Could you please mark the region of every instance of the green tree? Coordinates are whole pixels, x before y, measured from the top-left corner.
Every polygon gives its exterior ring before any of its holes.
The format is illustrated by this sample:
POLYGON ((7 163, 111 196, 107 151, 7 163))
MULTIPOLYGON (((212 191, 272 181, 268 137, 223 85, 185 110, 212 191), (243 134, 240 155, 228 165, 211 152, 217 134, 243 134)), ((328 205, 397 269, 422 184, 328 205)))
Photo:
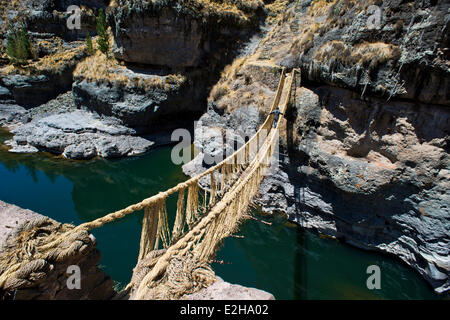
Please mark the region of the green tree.
POLYGON ((7 40, 7 47, 6 52, 9 57, 13 63, 24 63, 27 59, 31 58, 32 53, 31 50, 31 42, 25 25, 20 26, 22 27, 17 27, 11 26, 8 33, 7 40))
POLYGON ((101 10, 100 8, 99 15, 97 18, 97 32, 98 36, 97 43, 100 51, 105 54, 107 55, 108 53, 110 44, 109 43, 109 37, 107 29, 108 27, 105 14, 102 8, 101 10))
POLYGON ((89 33, 88 33, 86 37, 86 52, 88 55, 92 55, 94 52, 94 50, 93 46, 92 39, 89 33))

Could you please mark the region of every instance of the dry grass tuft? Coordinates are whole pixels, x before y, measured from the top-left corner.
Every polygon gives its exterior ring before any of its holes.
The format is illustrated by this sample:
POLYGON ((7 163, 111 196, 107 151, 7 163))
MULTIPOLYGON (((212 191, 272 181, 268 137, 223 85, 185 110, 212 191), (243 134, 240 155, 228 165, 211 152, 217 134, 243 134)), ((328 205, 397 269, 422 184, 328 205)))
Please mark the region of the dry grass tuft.
POLYGON ((58 74, 66 70, 75 66, 84 56, 85 45, 80 42, 78 47, 67 49, 62 48, 55 53, 43 57, 35 61, 29 60, 27 65, 16 67, 10 64, 0 69, 0 75, 21 74, 25 75, 46 74, 58 74))
POLYGON ((215 85, 211 91, 210 95, 210 99, 217 101, 230 92, 230 88, 229 84, 241 76, 243 76, 239 72, 245 63, 248 57, 241 57, 233 61, 233 63, 225 67, 224 71, 221 74, 220 81, 215 85))
POLYGON ((246 61, 248 57, 242 57, 235 60, 234 60, 232 64, 225 67, 225 68, 221 75, 221 79, 227 80, 228 79, 235 79, 239 76, 239 72, 246 61))
POLYGON ((320 62, 328 62, 333 61, 342 63, 345 66, 359 65, 370 70, 374 70, 379 66, 390 61, 395 61, 399 59, 401 55, 401 49, 397 46, 381 42, 371 43, 364 42, 353 47, 349 46, 343 42, 335 40, 328 42, 325 44, 315 52, 313 59, 320 62))
POLYGON ((310 49, 314 47, 314 44, 315 34, 312 30, 308 32, 302 33, 302 35, 296 39, 295 39, 291 49, 291 52, 296 54, 303 53, 307 53, 310 49))
POLYGON ((129 80, 123 75, 118 75, 116 71, 122 68, 115 59, 110 59, 103 54, 97 51, 96 53, 91 56, 87 57, 84 61, 78 64, 74 72, 74 77, 77 79, 87 80, 89 82, 101 81, 108 82, 114 82, 114 81, 122 83, 129 80))
POLYGON ((126 67, 122 65, 115 58, 110 58, 99 52, 97 52, 93 55, 88 57, 82 62, 78 64, 74 72, 74 76, 76 80, 101 83, 112 85, 119 85, 125 87, 136 88, 142 91, 146 91, 154 89, 170 90, 174 86, 179 86, 186 81, 186 77, 178 74, 174 74, 163 77, 155 76, 146 76, 138 74, 134 75, 126 67))
POLYGON ((85 45, 80 45, 79 47, 55 53, 56 54, 46 56, 40 59, 35 63, 33 65, 34 70, 37 72, 47 72, 58 73, 63 71, 69 65, 73 65, 73 63, 77 63, 77 57, 83 56, 84 51, 85 49, 85 45))
POLYGON ((328 14, 330 6, 331 7, 334 3, 335 5, 336 0, 313 0, 311 4, 308 9, 309 14, 314 17, 315 16, 322 16, 328 14))
POLYGON ((264 65, 254 64, 255 60, 250 57, 236 59, 232 64, 226 67, 222 73, 220 80, 212 89, 209 96, 208 101, 213 103, 217 109, 231 114, 236 108, 251 107, 256 108, 265 112, 270 109, 271 103, 275 92, 270 87, 271 81, 266 83, 261 79, 268 79, 263 74, 267 74, 271 77, 274 76, 273 69, 270 65, 264 65))
POLYGON ((211 92, 210 97, 215 101, 217 101, 221 98, 226 95, 230 92, 230 89, 227 83, 219 83, 218 85, 214 86, 214 87, 211 92))

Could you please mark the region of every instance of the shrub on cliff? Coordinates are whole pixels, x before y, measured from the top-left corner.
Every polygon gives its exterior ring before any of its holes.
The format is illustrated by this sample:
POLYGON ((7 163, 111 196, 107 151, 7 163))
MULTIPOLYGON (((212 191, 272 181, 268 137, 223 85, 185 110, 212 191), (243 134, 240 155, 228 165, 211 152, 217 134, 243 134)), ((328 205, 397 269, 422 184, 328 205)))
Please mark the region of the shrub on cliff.
POLYGON ((103 53, 107 55, 109 50, 110 43, 109 42, 109 37, 107 29, 108 27, 105 14, 103 10, 104 9, 100 9, 98 18, 97 19, 97 31, 98 37, 97 42, 99 50, 103 53))
POLYGON ((7 47, 6 52, 11 61, 15 64, 19 63, 19 64, 23 63, 32 56, 31 47, 31 42, 29 38, 28 32, 23 24, 21 27, 17 27, 11 26, 7 38, 7 47))
POLYGON ((89 33, 88 33, 86 37, 85 43, 86 45, 86 53, 89 55, 95 54, 93 53, 95 52, 93 46, 92 39, 89 33))

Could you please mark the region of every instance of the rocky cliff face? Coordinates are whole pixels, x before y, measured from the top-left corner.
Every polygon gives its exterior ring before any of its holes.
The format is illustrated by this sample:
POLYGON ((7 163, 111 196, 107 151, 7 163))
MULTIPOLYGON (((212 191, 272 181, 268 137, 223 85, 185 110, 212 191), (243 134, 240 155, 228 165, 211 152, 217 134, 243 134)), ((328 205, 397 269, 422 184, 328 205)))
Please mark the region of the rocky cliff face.
POLYGON ((204 105, 205 79, 201 77, 203 73, 199 71, 193 71, 181 74, 171 74, 163 70, 147 69, 142 67, 124 66, 115 61, 107 59, 103 56, 98 54, 80 63, 75 71, 75 81, 72 88, 75 104, 80 107, 85 107, 101 115, 112 116, 118 119, 125 125, 136 130, 141 133, 156 132, 168 127, 173 128, 185 125, 188 120, 193 120, 204 111, 204 105))
MULTIPOLYGON (((284 17, 259 44, 255 52, 241 63, 231 66, 213 90, 209 100, 211 108, 203 118, 206 127, 226 127, 237 135, 243 136, 243 130, 228 120, 237 110, 231 105, 246 110, 243 122, 254 130, 253 122, 258 120, 258 113, 249 112, 253 107, 266 112, 274 96, 272 71, 278 65, 302 68, 302 83, 298 78, 287 123, 282 126, 283 145, 280 170, 267 177, 260 189, 259 203, 266 212, 282 211, 288 214, 290 219, 303 226, 334 237, 361 248, 393 254, 418 271, 439 292, 449 291, 450 272, 449 185, 450 177, 449 144, 450 110, 448 106, 448 50, 444 41, 448 38, 448 4, 439 1, 431 3, 419 1, 396 2, 304 1, 292 3, 284 17), (369 5, 377 5, 381 12, 381 25, 375 30, 368 27, 369 5)), ((206 154, 214 147, 215 139, 203 137, 196 142, 206 154)), ((198 159, 184 168, 189 173, 201 171, 204 164, 198 159)))
POLYGON ((291 219, 308 228, 314 228, 320 232, 340 238, 359 247, 392 253, 416 269, 440 292, 447 291, 449 287, 449 203, 450 199, 449 186, 450 173, 448 129, 450 122, 450 111, 443 107, 417 104, 397 101, 393 102, 372 98, 361 101, 360 96, 348 90, 326 87, 319 87, 312 90, 299 89, 295 109, 298 115, 293 125, 294 141, 290 156, 293 165, 289 170, 289 179, 295 187, 295 194, 287 194, 296 205, 290 215, 291 219))
POLYGON ((426 103, 450 105, 449 96, 450 81, 448 72, 450 52, 448 46, 449 25, 450 21, 448 16, 449 4, 445 1, 364 1, 358 2, 342 0, 332 1, 296 2, 292 9, 285 16, 286 24, 280 26, 279 31, 290 33, 293 37, 293 42, 287 51, 272 52, 269 48, 279 40, 275 38, 265 44, 275 62, 288 66, 297 66, 302 67, 305 78, 314 81, 336 85, 358 91, 363 95, 370 93, 389 99, 394 97, 410 99, 426 103))
MULTIPOLYGON (((95 16, 97 9, 106 7, 104 1, 73 2, 81 8, 81 30, 68 30, 66 23, 70 13, 66 12, 68 1, 48 1, 38 2, 30 0, 2 5, 0 11, 3 21, 22 21, 27 25, 33 40, 34 59, 20 69, 6 63, 0 70, 0 121, 11 129, 16 136, 10 142, 12 152, 28 152, 47 151, 75 159, 88 159, 98 156, 104 158, 135 155, 147 151, 154 142, 137 136, 175 128, 188 126, 205 111, 208 87, 215 82, 222 66, 232 59, 241 43, 258 30, 260 22, 268 12, 263 2, 255 0, 242 1, 228 0, 222 3, 214 0, 192 1, 173 0, 148 2, 124 0, 111 2, 106 10, 112 28, 115 58, 98 53, 87 57, 82 41, 72 41, 95 31, 95 16), (108 127, 107 132, 92 129, 92 124, 102 118, 102 128, 108 127), (24 111, 23 109, 45 109, 45 118, 38 112, 24 111), (53 116, 47 107, 53 104, 57 116, 53 116), (65 93, 72 90, 73 99, 68 99, 65 93), (114 117, 118 122, 106 120, 114 117), (80 119, 88 122, 82 126, 80 119), (81 108, 83 112, 73 112, 81 108), (78 125, 71 127, 70 122, 78 125)), ((6 28, 0 34, 6 37, 6 28)))
MULTIPOLYGON (((84 50, 83 43, 77 40, 84 40, 87 33, 94 34, 96 24, 95 15, 97 9, 106 7, 105 1, 100 0, 84 1, 46 0, 42 1, 30 0, 3 2, 0 6, 0 54, 2 58, 0 62, 0 85, 10 91, 14 103, 27 108, 35 107, 45 103, 70 90, 73 82, 72 74, 77 64, 86 57, 84 50), (20 68, 13 68, 9 65, 5 52, 6 40, 10 25, 18 24, 20 23, 26 25, 32 42, 32 61, 20 68), (68 29, 68 21, 73 12, 66 12, 70 5, 79 6, 81 15, 80 28, 68 29)), ((4 99, 0 98, 0 102, 4 99)))
POLYGON ((0 38, 5 39, 8 23, 12 21, 16 22, 21 21, 27 24, 29 30, 36 38, 45 39, 56 35, 67 40, 76 40, 84 39, 87 33, 95 33, 96 20, 95 19, 95 11, 100 8, 104 8, 108 5, 108 0, 69 0, 23 0, 17 1, 3 2, 0 7, 0 38), (80 29, 69 30, 67 27, 67 20, 73 13, 68 11, 69 6, 78 6, 81 10, 81 21, 80 29))
POLYGON ((231 52, 237 41, 245 39, 254 31, 258 29, 260 20, 264 19, 265 13, 263 9, 264 5, 261 1, 227 1, 220 2, 212 0, 200 1, 182 1, 176 0, 147 2, 128 0, 118 0, 110 7, 109 16, 114 32, 116 43, 114 51, 117 58, 128 62, 139 63, 175 68, 198 67, 207 63, 210 70, 212 60, 223 60, 223 55, 231 52))

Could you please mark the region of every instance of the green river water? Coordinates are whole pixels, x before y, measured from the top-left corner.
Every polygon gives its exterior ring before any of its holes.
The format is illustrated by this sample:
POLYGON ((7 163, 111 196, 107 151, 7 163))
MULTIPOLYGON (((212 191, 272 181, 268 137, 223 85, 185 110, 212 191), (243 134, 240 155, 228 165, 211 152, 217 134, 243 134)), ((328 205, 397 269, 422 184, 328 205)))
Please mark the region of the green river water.
MULTIPOLYGON (((217 275, 229 282, 268 291, 278 299, 440 299, 425 281, 414 271, 395 259, 379 254, 356 249, 332 239, 324 239, 314 233, 302 230, 281 217, 262 217, 267 221, 272 221, 272 226, 251 220, 245 223, 239 233, 245 238, 228 238, 218 253, 217 260, 224 260, 226 264, 212 264, 217 275), (366 270, 369 265, 378 265, 381 269, 381 290, 369 290, 366 286, 367 275, 366 270)), ((79 224, 99 217, 137 202, 177 184, 185 179, 180 166, 173 165, 170 158, 171 147, 160 147, 143 156, 112 161, 100 160, 80 162, 63 159, 44 154, 20 155, 8 153, 4 146, 0 151, 0 200, 33 210, 61 222, 79 224)), ((137 258, 141 226, 140 215, 133 214, 123 220, 94 231, 102 255, 101 266, 121 287, 128 283, 137 258)), ((172 198, 168 204, 169 216, 176 203, 172 198)), ((0 131, 0 145, 8 137, 7 133, 0 131)))

